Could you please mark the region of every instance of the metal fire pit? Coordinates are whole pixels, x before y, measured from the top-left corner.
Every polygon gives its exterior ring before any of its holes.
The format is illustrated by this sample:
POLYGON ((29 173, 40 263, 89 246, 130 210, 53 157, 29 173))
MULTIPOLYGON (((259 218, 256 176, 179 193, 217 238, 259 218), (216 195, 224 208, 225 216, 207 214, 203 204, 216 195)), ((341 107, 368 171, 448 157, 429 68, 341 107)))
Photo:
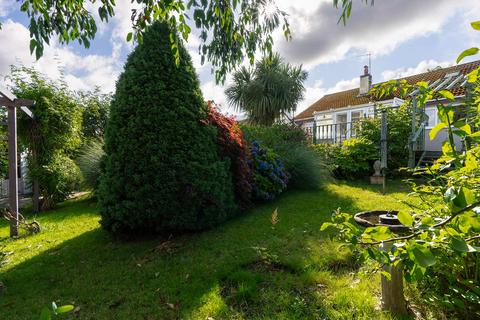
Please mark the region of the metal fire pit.
MULTIPOLYGON (((390 275, 389 279, 382 274, 381 277, 382 297, 381 299, 382 309, 390 312, 395 315, 407 314, 407 306, 403 291, 403 267, 401 263, 399 263, 395 266, 383 266, 383 270, 389 273, 390 275)), ((387 211, 368 211, 357 213, 354 217, 356 223, 362 226, 367 227, 386 226, 395 233, 400 234, 406 232, 409 228, 400 223, 397 217, 399 211, 387 211)), ((392 242, 388 242, 380 244, 380 251, 389 252, 392 247, 392 242)))

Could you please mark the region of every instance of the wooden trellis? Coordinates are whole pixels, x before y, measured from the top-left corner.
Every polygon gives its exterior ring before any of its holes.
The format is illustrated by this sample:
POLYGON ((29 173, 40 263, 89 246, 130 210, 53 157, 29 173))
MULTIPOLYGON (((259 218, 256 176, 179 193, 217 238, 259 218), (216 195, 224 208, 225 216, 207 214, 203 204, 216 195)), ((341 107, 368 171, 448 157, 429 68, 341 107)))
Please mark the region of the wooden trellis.
POLYGON ((33 118, 33 114, 28 108, 28 106, 33 106, 35 102, 32 100, 16 98, 12 93, 4 89, 0 89, 0 106, 7 108, 8 115, 6 124, 8 128, 8 133, 7 137, 8 143, 8 162, 9 184, 9 205, 10 213, 13 217, 10 221, 10 237, 14 237, 18 236, 19 217, 18 180, 18 162, 17 139, 17 110, 18 108, 30 117, 33 118))

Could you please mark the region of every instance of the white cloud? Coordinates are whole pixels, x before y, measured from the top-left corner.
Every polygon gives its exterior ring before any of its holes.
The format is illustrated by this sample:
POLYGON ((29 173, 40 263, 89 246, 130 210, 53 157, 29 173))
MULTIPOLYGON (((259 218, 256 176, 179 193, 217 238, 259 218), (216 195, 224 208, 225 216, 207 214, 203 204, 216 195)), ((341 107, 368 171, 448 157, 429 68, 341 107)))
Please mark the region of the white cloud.
POLYGON ((480 7, 478 3, 474 4, 473 0, 433 0, 411 1, 400 0, 378 1, 373 7, 362 4, 358 1, 354 3, 352 15, 346 26, 337 23, 340 12, 334 8, 331 1, 299 1, 286 3, 282 0, 283 4, 290 14, 290 20, 293 32, 293 38, 292 42, 286 42, 277 32, 276 37, 277 48, 289 61, 304 64, 307 68, 311 68, 319 64, 342 60, 350 50, 367 51, 379 56, 387 54, 393 51, 398 45, 414 38, 423 37, 440 30, 452 16, 461 10, 465 11, 471 7, 480 7))
POLYGON ((426 72, 434 69, 438 67, 443 67, 441 68, 448 67, 454 65, 454 62, 444 61, 440 62, 432 59, 426 60, 420 62, 417 66, 413 67, 405 67, 392 70, 384 70, 381 74, 382 81, 386 81, 405 77, 426 72))
POLYGON ((96 86, 100 86, 101 90, 105 92, 109 92, 114 90, 115 82, 120 70, 118 59, 114 49, 111 56, 91 55, 80 56, 67 47, 59 46, 55 40, 51 41, 51 45, 45 47, 44 54, 37 62, 31 54, 28 47, 29 39, 29 32, 26 27, 21 24, 8 19, 3 24, 0 34, 0 43, 8 43, 8 46, 0 46, 0 74, 4 76, 9 74, 10 65, 17 65, 34 66, 37 70, 51 78, 56 79, 60 78, 63 74, 65 80, 70 87, 75 90, 93 89, 96 86))

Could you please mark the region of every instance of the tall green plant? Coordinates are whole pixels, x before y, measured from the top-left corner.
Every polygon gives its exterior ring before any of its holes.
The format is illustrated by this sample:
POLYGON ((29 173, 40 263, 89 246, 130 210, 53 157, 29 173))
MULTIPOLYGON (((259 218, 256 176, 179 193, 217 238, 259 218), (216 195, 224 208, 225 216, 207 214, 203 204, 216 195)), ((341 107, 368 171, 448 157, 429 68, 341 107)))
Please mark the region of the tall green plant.
POLYGON ((163 232, 197 230, 214 226, 235 214, 234 192, 229 159, 221 159, 216 141, 216 129, 206 124, 208 111, 199 87, 199 82, 187 50, 179 44, 180 63, 176 65, 175 56, 170 49, 170 26, 164 22, 158 22, 150 27, 142 42, 128 57, 124 70, 117 82, 115 95, 111 105, 111 112, 105 137, 105 171, 102 177, 98 195, 102 218, 101 223, 107 229, 116 233, 163 232))
POLYGON ((278 54, 265 57, 256 64, 254 69, 249 69, 242 67, 233 74, 233 84, 226 91, 226 93, 229 103, 239 110, 246 112, 248 119, 251 123, 270 126, 282 117, 288 117, 288 114, 296 110, 297 103, 302 99, 305 89, 303 83, 309 74, 299 66, 293 66, 284 62, 278 54))
POLYGON ((35 101, 35 105, 31 108, 34 118, 32 119, 19 111, 18 116, 18 132, 21 146, 27 153, 28 175, 31 182, 38 181, 41 198, 41 209, 46 210, 52 207, 58 202, 64 200, 78 185, 79 176, 77 166, 70 159, 81 143, 81 108, 73 93, 69 91, 64 81, 52 81, 32 68, 22 67, 12 67, 10 77, 13 83, 12 90, 17 97, 30 99, 35 101))

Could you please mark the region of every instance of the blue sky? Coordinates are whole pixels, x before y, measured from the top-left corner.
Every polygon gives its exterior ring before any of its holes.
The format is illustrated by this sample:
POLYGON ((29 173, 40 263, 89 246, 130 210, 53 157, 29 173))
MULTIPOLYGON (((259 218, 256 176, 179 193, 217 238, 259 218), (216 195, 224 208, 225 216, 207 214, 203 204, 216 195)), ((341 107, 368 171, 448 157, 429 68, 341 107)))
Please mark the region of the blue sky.
MULTIPOLYGON (((480 0, 376 0, 374 7, 367 6, 359 0, 355 0, 351 19, 346 26, 336 24, 339 12, 332 7, 332 0, 305 0, 299 1, 277 0, 277 5, 289 13, 294 39, 287 43, 279 33, 274 35, 276 42, 275 49, 288 61, 294 64, 302 64, 309 73, 309 77, 305 84, 306 88, 305 99, 299 103, 298 112, 304 109, 327 93, 353 88, 358 85, 358 78, 368 60, 366 53, 372 53, 372 75, 375 82, 426 71, 435 67, 452 65, 458 55, 463 49, 480 44, 480 32, 473 31, 469 26, 469 21, 480 20, 480 0)), ((129 0, 117 0, 116 16, 108 24, 98 23, 99 31, 90 48, 86 49, 74 43, 67 46, 59 45, 55 40, 45 51, 44 57, 37 61, 30 55, 28 48, 29 35, 25 15, 18 10, 20 4, 14 0, 0 0, 0 15, 3 25, 0 35, 0 75, 7 76, 10 64, 34 65, 42 72, 53 78, 59 77, 62 69, 68 83, 73 89, 86 90, 98 86, 105 92, 114 91, 115 81, 122 70, 126 58, 133 46, 125 41, 125 36, 130 30, 130 14, 132 6, 129 0)), ((198 38, 193 34, 187 44, 200 77, 205 98, 215 100, 227 112, 234 113, 228 106, 224 94, 225 86, 216 85, 208 64, 201 67, 197 52, 198 38)), ((88 4, 93 12, 97 12, 92 5, 88 4)))

